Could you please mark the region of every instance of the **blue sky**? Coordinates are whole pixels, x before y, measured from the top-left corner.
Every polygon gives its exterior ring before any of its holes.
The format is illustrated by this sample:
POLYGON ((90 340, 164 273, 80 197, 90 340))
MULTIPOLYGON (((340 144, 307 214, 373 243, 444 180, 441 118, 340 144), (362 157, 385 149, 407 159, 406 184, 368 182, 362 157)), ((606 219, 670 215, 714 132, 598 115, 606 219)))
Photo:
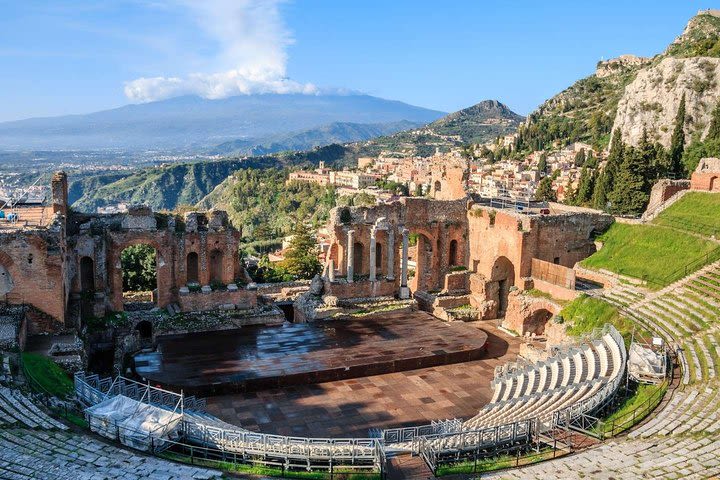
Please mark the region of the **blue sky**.
POLYGON ((0 0, 0 120, 87 112, 193 92, 211 98, 244 93, 356 91, 450 112, 493 97, 525 115, 547 98, 594 71, 596 61, 626 53, 648 56, 659 52, 680 33, 688 19, 702 8, 720 7, 705 1, 547 1, 301 0, 287 1, 265 0, 56 0, 51 2, 0 0))

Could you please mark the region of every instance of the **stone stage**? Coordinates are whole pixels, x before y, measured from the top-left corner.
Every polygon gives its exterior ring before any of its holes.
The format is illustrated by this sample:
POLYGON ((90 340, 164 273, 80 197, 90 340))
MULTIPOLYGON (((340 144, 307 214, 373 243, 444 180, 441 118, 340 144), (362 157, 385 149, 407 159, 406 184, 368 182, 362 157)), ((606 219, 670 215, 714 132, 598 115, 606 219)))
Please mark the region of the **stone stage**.
POLYGON ((424 312, 391 312, 351 320, 335 320, 304 324, 287 324, 275 327, 249 327, 234 331, 198 333, 159 337, 157 352, 136 355, 135 362, 137 373, 152 382, 174 390, 182 389, 186 394, 207 395, 260 391, 274 388, 321 383, 472 361, 486 357, 487 333, 462 322, 445 323, 424 312))

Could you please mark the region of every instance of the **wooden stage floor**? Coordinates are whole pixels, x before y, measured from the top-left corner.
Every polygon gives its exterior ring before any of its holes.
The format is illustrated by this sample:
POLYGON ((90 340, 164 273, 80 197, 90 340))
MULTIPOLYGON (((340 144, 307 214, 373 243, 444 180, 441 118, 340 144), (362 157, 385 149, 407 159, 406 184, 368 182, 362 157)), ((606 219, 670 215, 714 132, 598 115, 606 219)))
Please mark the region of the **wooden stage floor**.
POLYGON ((323 321, 307 324, 288 324, 272 327, 249 327, 234 331, 209 332, 159 337, 157 353, 136 355, 135 360, 137 373, 154 383, 173 389, 182 389, 189 394, 206 395, 263 391, 274 388, 315 384, 473 361, 487 357, 486 344, 488 337, 484 331, 465 323, 445 323, 424 312, 393 312, 355 319, 323 321))

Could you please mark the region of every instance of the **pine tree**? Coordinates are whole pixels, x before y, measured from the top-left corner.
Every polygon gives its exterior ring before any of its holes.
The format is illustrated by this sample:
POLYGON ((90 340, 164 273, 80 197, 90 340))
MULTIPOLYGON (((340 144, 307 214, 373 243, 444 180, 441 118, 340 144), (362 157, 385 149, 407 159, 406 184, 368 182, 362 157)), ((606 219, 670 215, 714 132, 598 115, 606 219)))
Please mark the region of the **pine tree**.
POLYGON ((720 140, 720 101, 716 106, 712 113, 711 120, 708 132, 705 138, 705 141, 712 140, 720 140))
POLYGON ((682 159, 684 148, 684 125, 686 113, 686 107, 685 94, 683 94, 678 109, 675 120, 675 125, 671 139, 670 154, 670 173, 674 175, 677 178, 684 175, 684 169, 682 159))
POLYGON ((307 279, 311 278, 321 270, 321 265, 318 259, 316 242, 313 238, 309 229, 302 222, 298 222, 293 231, 293 236, 291 240, 283 262, 283 267, 291 274, 297 278, 307 279))
POLYGON ((620 130, 616 129, 613 134, 610 150, 606 164, 602 172, 595 183, 595 188, 593 194, 593 204, 595 208, 603 210, 607 209, 608 196, 613 190, 614 178, 617 171, 622 160, 624 147, 621 136, 620 130))
POLYGON ((552 187, 552 181, 550 177, 544 177, 539 183, 535 195, 536 200, 543 201, 553 202, 557 201, 557 197, 555 192, 552 187))
POLYGON ((613 191, 607 196, 611 203, 611 212, 615 214, 626 215, 637 215, 643 212, 649 197, 649 178, 648 174, 649 166, 641 148, 628 148, 624 153, 623 161, 620 166, 615 176, 614 186, 613 191))

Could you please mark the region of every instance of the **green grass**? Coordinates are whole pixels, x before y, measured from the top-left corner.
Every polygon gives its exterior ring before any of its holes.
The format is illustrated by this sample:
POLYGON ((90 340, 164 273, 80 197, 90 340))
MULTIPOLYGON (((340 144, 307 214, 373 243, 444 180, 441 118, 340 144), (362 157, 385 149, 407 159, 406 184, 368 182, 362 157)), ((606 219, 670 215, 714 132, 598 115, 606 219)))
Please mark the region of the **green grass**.
MULTIPOLYGON (((330 473, 319 471, 315 472, 288 470, 283 471, 281 468, 269 466, 227 462, 225 461, 208 460, 197 457, 193 459, 193 465, 219 469, 228 472, 250 475, 276 477, 315 480, 330 479, 330 473)), ((380 473, 368 473, 351 471, 338 466, 333 472, 333 479, 344 480, 380 480, 380 473)), ((171 460, 183 463, 190 463, 190 457, 176 452, 168 451, 164 451, 159 456, 171 460)))
POLYGON ((679 200, 662 212, 652 222, 657 225, 663 225, 681 229, 708 236, 716 234, 720 231, 720 194, 703 192, 691 192, 686 194, 679 200))
POLYGON ((600 299, 583 294, 565 306, 560 313, 565 322, 569 324, 567 330, 568 334, 574 336, 590 333, 596 328, 601 328, 607 323, 613 325, 622 335, 627 345, 629 345, 633 331, 647 338, 651 337, 650 333, 629 319, 621 315, 615 306, 600 299))
POLYGON ((26 373, 46 392, 57 397, 64 398, 73 394, 74 390, 74 385, 72 380, 66 372, 49 358, 37 354, 29 353, 23 353, 22 358, 26 373))
POLYGON ((647 408, 650 404, 645 405, 651 398, 659 402, 667 389, 667 382, 659 385, 638 384, 636 390, 620 405, 618 409, 605 419, 602 424, 596 428, 596 432, 605 434, 610 433, 617 434, 630 428, 641 421, 651 411, 647 408), (637 412, 634 420, 632 412, 643 406, 643 410, 637 412))
POLYGON ((439 465, 437 469, 436 476, 442 476, 456 474, 465 474, 491 471, 515 467, 517 465, 522 466, 535 463, 552 458, 554 452, 550 451, 543 451, 522 456, 518 460, 515 455, 505 455, 492 458, 488 458, 478 459, 477 464, 471 460, 451 464, 439 465))
POLYGON ((558 299, 554 297, 549 293, 540 290, 535 288, 533 288, 523 292, 527 295, 538 298, 544 298, 552 301, 561 305, 567 304, 567 300, 558 299))
POLYGON ((620 274, 648 281, 648 288, 660 289, 692 272, 683 270, 685 266, 704 255, 712 253, 707 259, 694 263, 690 270, 696 270, 720 256, 720 252, 714 242, 686 234, 677 230, 651 225, 635 225, 616 223, 598 239, 603 242, 603 248, 580 263, 584 266, 593 269, 605 269, 620 274))

